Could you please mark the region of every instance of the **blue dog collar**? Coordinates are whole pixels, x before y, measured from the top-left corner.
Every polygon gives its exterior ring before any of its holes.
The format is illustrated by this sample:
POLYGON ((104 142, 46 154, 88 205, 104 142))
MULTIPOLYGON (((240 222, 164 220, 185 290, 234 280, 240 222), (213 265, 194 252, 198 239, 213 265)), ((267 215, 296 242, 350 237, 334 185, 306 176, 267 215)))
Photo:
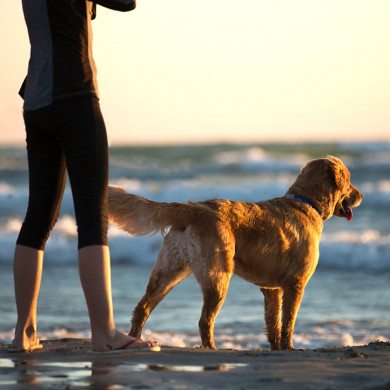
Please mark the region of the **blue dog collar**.
POLYGON ((297 199, 311 206, 313 209, 317 211, 317 212, 321 217, 321 213, 320 212, 310 200, 300 195, 294 194, 286 194, 285 197, 291 199, 297 199))

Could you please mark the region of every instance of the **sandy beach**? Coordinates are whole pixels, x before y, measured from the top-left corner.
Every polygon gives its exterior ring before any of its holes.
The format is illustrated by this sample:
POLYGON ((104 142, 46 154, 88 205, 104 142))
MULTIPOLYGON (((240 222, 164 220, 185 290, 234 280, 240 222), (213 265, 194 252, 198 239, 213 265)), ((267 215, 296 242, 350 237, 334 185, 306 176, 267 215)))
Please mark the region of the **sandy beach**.
POLYGON ((43 341, 43 349, 29 353, 9 353, 6 345, 0 345, 0 388, 9 389, 75 389, 80 388, 103 389, 284 389, 358 389, 384 390, 390 389, 390 342, 377 342, 363 346, 287 351, 287 352, 218 350, 212 351, 199 349, 163 347, 161 352, 128 352, 114 355, 90 354, 90 341, 86 339, 68 339, 43 341))

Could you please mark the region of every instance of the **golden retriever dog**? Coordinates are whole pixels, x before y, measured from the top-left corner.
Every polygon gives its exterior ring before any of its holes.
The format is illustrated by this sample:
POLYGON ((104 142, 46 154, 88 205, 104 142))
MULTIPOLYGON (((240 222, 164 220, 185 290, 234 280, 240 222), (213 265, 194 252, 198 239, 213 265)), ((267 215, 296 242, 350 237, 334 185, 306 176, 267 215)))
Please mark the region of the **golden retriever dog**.
POLYGON ((214 322, 226 296, 230 279, 233 273, 259 287, 264 296, 265 320, 268 340, 272 350, 285 350, 294 349, 292 338, 297 314, 306 284, 315 271, 319 257, 319 244, 324 221, 333 215, 351 220, 352 208, 360 204, 364 195, 350 183, 350 173, 340 159, 331 156, 308 162, 284 196, 270 200, 253 203, 215 199, 199 202, 175 203, 154 202, 143 197, 126 193, 121 187, 109 186, 109 219, 131 235, 146 235, 160 232, 165 236, 144 295, 134 310, 130 335, 139 337, 149 315, 175 285, 193 273, 200 285, 203 296, 203 306, 199 325, 203 348, 215 348, 213 337, 214 322))

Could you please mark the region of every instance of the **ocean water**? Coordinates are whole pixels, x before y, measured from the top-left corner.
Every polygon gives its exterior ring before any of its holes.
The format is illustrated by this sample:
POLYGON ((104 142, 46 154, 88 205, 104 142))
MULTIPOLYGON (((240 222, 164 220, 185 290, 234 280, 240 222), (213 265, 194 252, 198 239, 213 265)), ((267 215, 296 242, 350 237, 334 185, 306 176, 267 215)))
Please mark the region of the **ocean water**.
MULTIPOLYGON (((365 194, 362 205, 354 210, 354 218, 350 222, 334 217, 325 222, 320 247, 320 260, 315 274, 308 283, 298 316, 294 337, 295 348, 310 348, 361 344, 378 340, 390 341, 390 143, 339 143, 335 144, 239 144, 139 147, 110 147, 110 182, 124 187, 127 191, 139 194, 157 201, 195 201, 213 198, 221 198, 254 202, 283 195, 298 174, 301 166, 311 159, 333 155, 341 158, 350 170, 353 184, 365 194)), ((77 270, 77 232, 70 189, 66 187, 60 216, 46 247, 43 279, 38 307, 38 330, 41 338, 66 337, 90 337, 88 318, 77 270)), ((0 149, 0 295, 0 341, 7 344, 11 340, 16 319, 13 287, 12 262, 15 241, 23 219, 28 197, 28 181, 25 148, 4 148, 0 149)), ((160 236, 146 237, 131 237, 114 226, 110 226, 109 237, 112 262, 112 277, 115 317, 118 328, 129 330, 132 310, 142 296, 162 240, 160 236)), ((215 336, 217 347, 239 349, 268 348, 264 327, 263 298, 257 287, 233 276, 225 303, 216 321, 215 336)), ((177 286, 154 311, 146 324, 143 334, 144 338, 156 339, 160 344, 191 347, 201 345, 197 326, 202 306, 202 297, 195 279, 191 277, 177 286)))

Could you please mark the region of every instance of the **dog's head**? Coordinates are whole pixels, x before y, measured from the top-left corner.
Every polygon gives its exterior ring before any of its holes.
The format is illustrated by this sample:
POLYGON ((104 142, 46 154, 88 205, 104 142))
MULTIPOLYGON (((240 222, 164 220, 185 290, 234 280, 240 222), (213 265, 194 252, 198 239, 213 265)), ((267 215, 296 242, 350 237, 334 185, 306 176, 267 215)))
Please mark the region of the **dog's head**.
POLYGON ((332 215, 345 218, 349 221, 352 219, 352 208, 359 206, 364 195, 350 183, 350 173, 341 160, 331 155, 326 158, 309 161, 302 169, 301 172, 293 186, 289 189, 288 193, 296 193, 309 199, 316 207, 319 211, 323 220, 329 219, 332 215))

